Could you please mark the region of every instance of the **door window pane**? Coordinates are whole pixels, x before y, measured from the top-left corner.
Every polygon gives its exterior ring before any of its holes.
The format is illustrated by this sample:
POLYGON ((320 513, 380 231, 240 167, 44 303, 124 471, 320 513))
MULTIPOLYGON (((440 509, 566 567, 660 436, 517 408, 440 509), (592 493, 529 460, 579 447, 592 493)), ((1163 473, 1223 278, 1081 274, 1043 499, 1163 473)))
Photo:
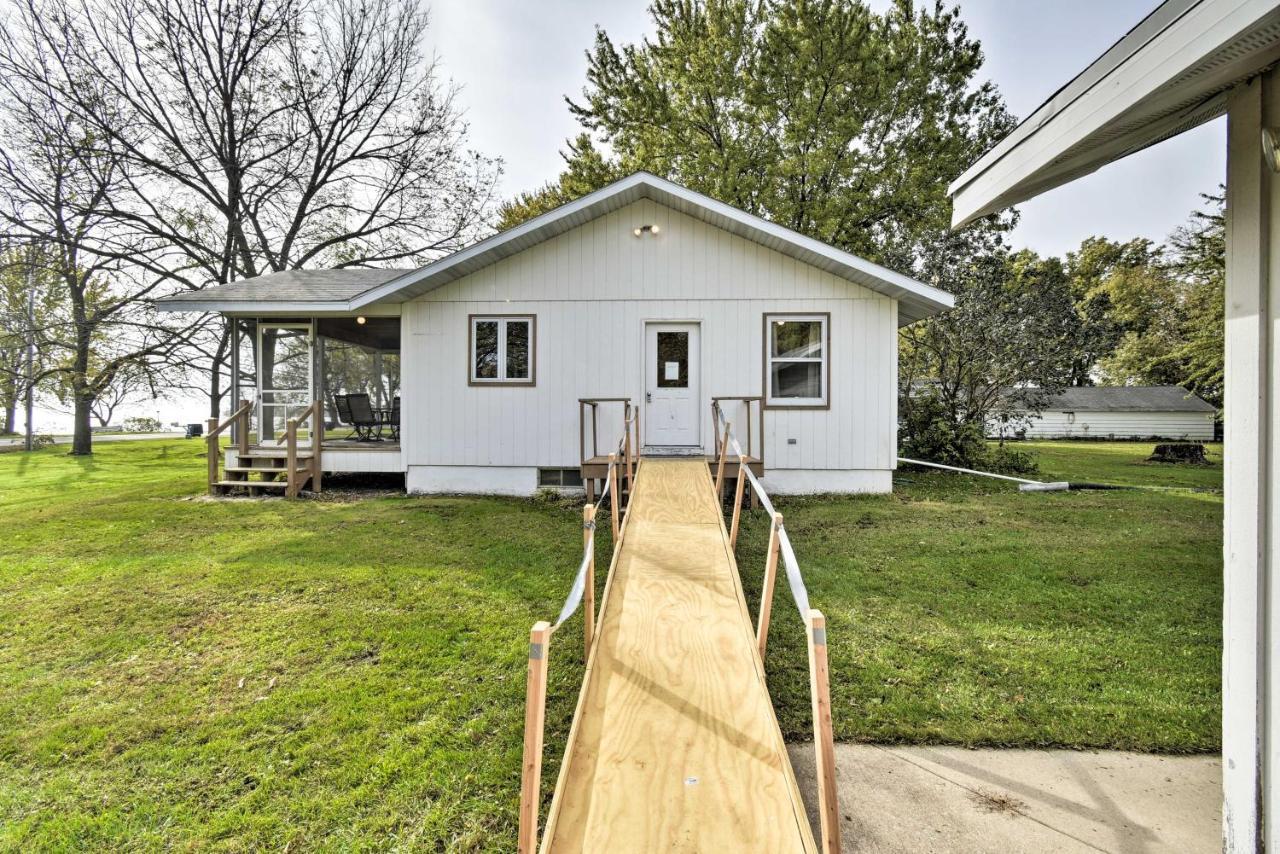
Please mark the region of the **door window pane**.
POLYGON ((657 331, 656 336, 657 363, 656 370, 658 379, 657 388, 687 388, 689 383, 688 362, 689 339, 687 331, 657 331))

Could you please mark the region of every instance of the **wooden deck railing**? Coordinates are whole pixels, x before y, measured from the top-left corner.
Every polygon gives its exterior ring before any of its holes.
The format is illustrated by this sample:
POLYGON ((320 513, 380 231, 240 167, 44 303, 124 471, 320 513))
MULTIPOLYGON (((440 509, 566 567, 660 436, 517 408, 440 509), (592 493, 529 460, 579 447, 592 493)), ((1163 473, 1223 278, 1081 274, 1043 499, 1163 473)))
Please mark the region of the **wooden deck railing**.
MULTIPOLYGON (((762 467, 765 461, 764 443, 763 400, 761 396, 718 396, 711 399, 712 425, 720 424, 722 415, 724 420, 745 425, 746 455, 759 461, 762 467), (735 403, 741 404, 737 412, 730 411, 730 406, 735 403)), ((715 432, 715 451, 718 458, 722 452, 722 440, 718 428, 715 432)))
POLYGON ((540 620, 531 627, 528 661, 518 845, 519 854, 533 854, 537 846, 538 820, 545 727, 545 715, 550 642, 553 635, 582 605, 584 609, 584 662, 589 662, 596 633, 595 596, 595 544, 596 516, 605 499, 609 497, 613 548, 611 570, 624 540, 629 507, 623 508, 620 489, 623 476, 629 481, 634 476, 631 446, 633 425, 637 414, 627 398, 616 399, 595 399, 595 403, 626 402, 626 412, 622 436, 613 452, 608 455, 606 484, 598 500, 585 506, 583 512, 583 556, 574 582, 555 624, 540 620))
POLYGON ((312 492, 319 492, 321 488, 321 457, 324 426, 323 421, 323 400, 315 399, 300 416, 288 420, 286 426, 286 441, 287 477, 286 497, 293 498, 298 496, 309 480, 312 492), (298 435, 299 427, 311 420, 310 438, 311 442, 311 453, 306 468, 300 471, 298 464, 298 435))
MULTIPOLYGON (((715 407, 717 435, 723 431, 724 450, 731 449, 739 462, 739 473, 732 511, 730 542, 736 550, 745 487, 748 482, 771 519, 770 535, 765 565, 757 627, 757 647, 762 660, 765 655, 778 567, 780 556, 794 601, 806 626, 808 649, 822 847, 824 854, 839 854, 841 844, 835 776, 833 732, 830 703, 826 620, 821 611, 811 608, 799 565, 785 528, 782 514, 777 513, 762 485, 748 465, 748 458, 720 409, 715 407)), ((719 455, 717 493, 721 490, 725 453, 719 455)))
POLYGON ((238 408, 224 421, 220 423, 216 417, 208 419, 206 436, 208 468, 208 487, 210 494, 217 494, 218 473, 222 456, 219 439, 220 435, 234 424, 238 425, 235 432, 238 452, 243 455, 248 453, 249 422, 252 405, 250 401, 241 400, 238 408))
POLYGON ((617 451, 624 464, 626 494, 630 495, 635 465, 639 457, 641 442, 639 426, 638 409, 628 397, 579 398, 580 472, 589 502, 594 501, 594 480, 605 477, 606 465, 598 447, 599 419, 599 409, 602 404, 622 404, 623 437, 617 451), (591 455, 587 454, 587 411, 590 415, 591 455))

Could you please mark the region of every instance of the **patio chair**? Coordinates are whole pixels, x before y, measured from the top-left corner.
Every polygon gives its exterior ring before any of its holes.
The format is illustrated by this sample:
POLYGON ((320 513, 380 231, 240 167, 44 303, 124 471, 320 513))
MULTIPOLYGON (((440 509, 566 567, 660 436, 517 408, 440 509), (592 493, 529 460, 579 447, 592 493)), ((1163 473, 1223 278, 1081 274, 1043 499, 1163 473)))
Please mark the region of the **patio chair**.
POLYGON ((340 418, 354 428, 356 437, 360 441, 373 441, 380 438, 377 434, 382 424, 371 407, 369 395, 365 393, 354 393, 345 395, 335 395, 335 401, 338 401, 338 409, 340 418))
POLYGON ((339 426, 351 428, 353 431, 341 439, 347 440, 357 437, 359 430, 353 427, 351 409, 348 400, 348 395, 341 394, 332 395, 337 417, 337 423, 335 427, 339 426))
POLYGON ((390 436, 393 441, 399 441, 400 423, 400 408, 401 404, 400 395, 393 396, 392 406, 388 413, 385 423, 389 428, 390 436))

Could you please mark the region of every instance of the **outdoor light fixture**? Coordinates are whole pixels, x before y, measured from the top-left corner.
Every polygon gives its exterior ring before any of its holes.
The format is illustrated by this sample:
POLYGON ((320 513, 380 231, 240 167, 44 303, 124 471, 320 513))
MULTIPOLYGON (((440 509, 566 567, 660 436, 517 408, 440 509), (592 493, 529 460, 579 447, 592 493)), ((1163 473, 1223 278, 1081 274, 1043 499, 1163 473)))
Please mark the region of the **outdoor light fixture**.
POLYGON ((655 224, 648 224, 637 227, 633 230, 633 234, 638 238, 642 236, 645 233, 656 235, 660 233, 660 227, 655 224))
POLYGON ((356 318, 356 322, 361 325, 364 325, 366 322, 366 318, 363 316, 359 316, 356 318))
POLYGON ((1274 173, 1280 173, 1280 157, 1277 152, 1280 148, 1280 129, 1272 128, 1262 128, 1262 146, 1264 159, 1269 169, 1274 173))

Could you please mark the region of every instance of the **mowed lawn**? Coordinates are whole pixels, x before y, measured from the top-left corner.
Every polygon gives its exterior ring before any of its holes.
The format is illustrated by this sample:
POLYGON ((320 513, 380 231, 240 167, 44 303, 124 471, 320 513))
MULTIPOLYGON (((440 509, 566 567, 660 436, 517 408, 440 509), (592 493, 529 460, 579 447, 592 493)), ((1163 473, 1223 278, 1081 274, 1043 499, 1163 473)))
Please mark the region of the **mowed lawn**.
MULTIPOLYGON (((104 444, 92 459, 73 459, 56 450, 0 457, 0 848, 395 849, 508 851, 514 848, 528 627, 553 617, 572 579, 580 546, 580 510, 554 501, 402 497, 309 501, 203 499, 203 443, 179 440, 104 444)), ((1219 718, 1221 468, 1176 468, 1142 462, 1150 444, 1031 443, 1045 478, 1194 487, 1184 490, 1020 494, 1005 484, 946 475, 902 473, 893 496, 781 501, 813 600, 829 617, 834 720, 840 740, 1102 747, 1178 752, 1216 750, 1219 718)), ((803 630, 784 583, 779 584, 767 667, 783 730, 802 740, 811 732, 803 630)), ((582 674, 580 617, 558 633, 553 644, 544 793, 553 785, 582 674)), ((754 612, 767 532, 765 519, 749 515, 739 548, 744 581, 754 612)))

